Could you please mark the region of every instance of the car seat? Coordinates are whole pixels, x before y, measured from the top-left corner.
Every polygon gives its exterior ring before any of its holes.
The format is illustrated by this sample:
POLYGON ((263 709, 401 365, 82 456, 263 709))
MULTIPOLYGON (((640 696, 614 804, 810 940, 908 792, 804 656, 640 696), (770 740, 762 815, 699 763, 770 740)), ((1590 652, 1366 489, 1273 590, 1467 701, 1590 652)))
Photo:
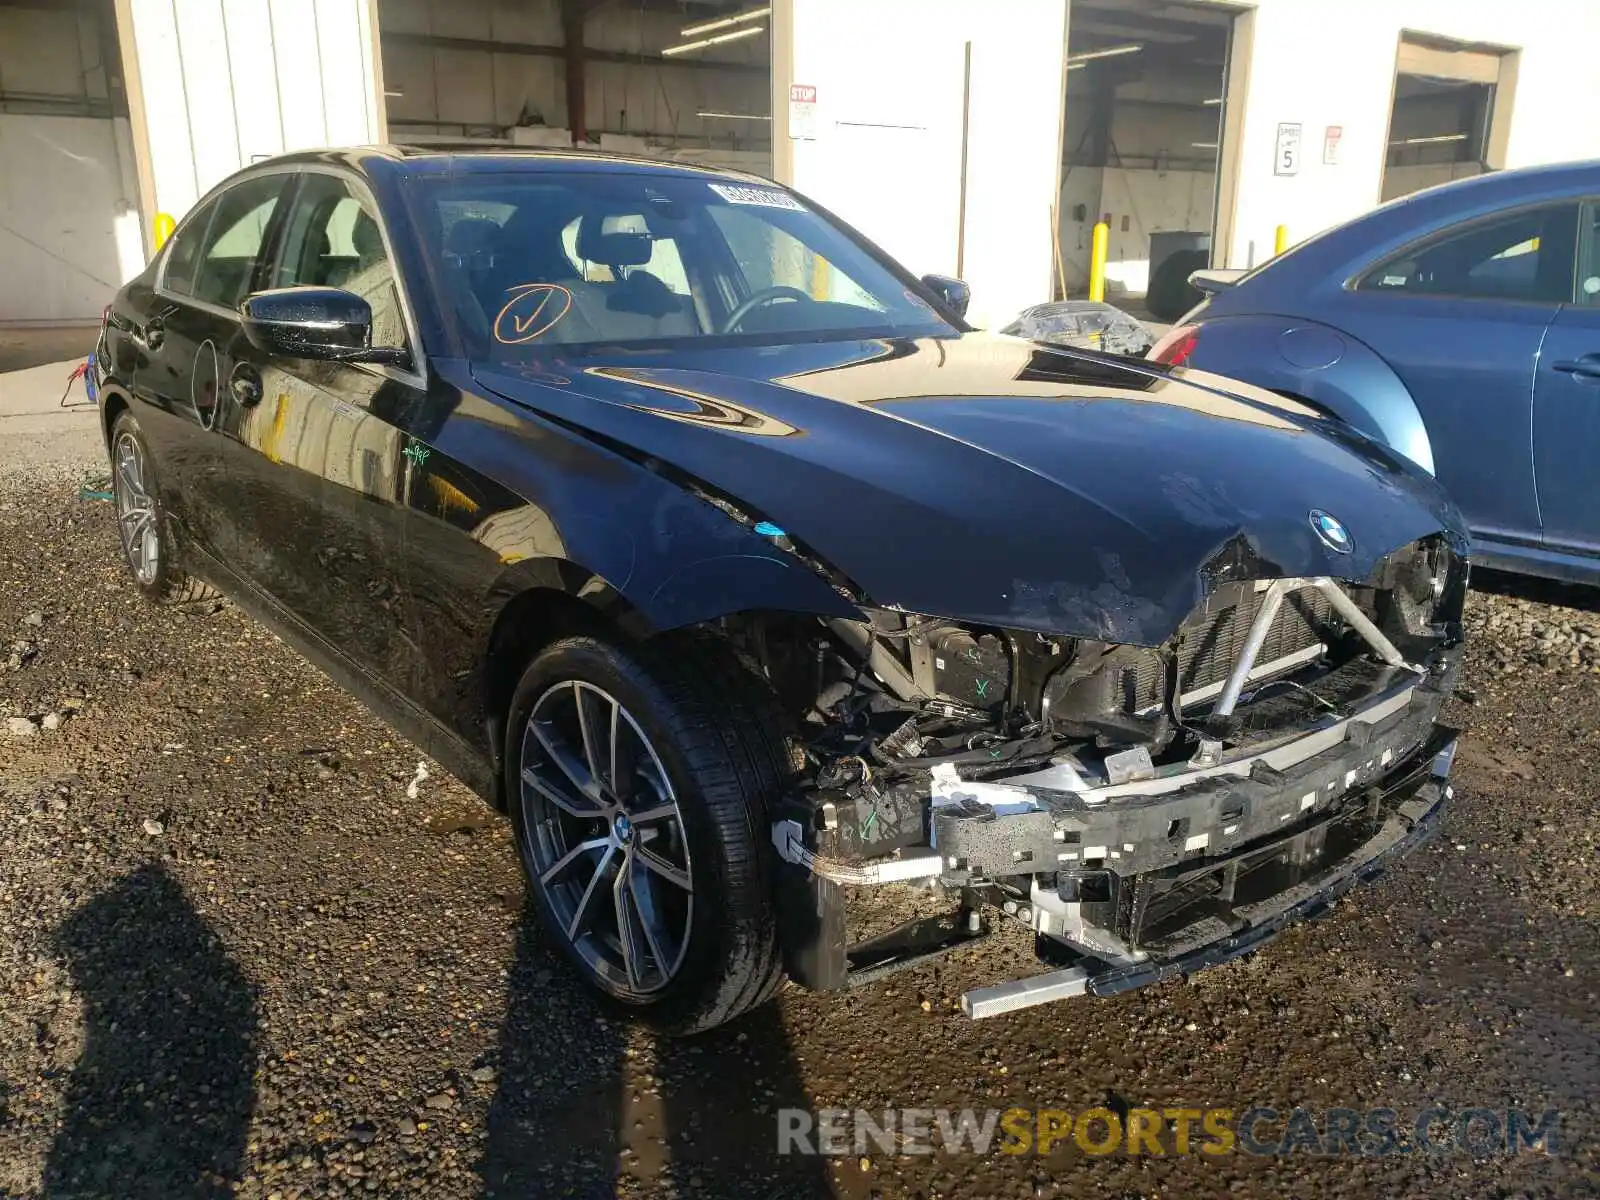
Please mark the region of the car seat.
POLYGON ((629 340, 694 335, 698 330, 689 299, 673 292, 661 279, 646 268, 655 256, 655 238, 650 232, 607 229, 608 222, 616 224, 619 217, 637 217, 633 214, 590 212, 581 219, 575 248, 580 259, 607 267, 613 279, 609 282, 586 282, 574 290, 574 305, 589 325, 596 329, 598 337, 629 340))

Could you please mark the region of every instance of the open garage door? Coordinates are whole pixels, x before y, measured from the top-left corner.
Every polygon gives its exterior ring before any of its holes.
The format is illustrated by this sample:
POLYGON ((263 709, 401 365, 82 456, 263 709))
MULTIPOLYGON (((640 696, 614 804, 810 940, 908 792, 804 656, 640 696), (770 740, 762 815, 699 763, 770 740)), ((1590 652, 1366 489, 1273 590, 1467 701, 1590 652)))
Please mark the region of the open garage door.
POLYGON ((0 1, 0 322, 52 323, 97 320, 120 283, 143 264, 132 145, 120 76, 114 17, 109 1, 22 3, 0 1))
POLYGON ((1073 297, 1085 295, 1093 225, 1102 220, 1110 226, 1105 298, 1139 314, 1144 308, 1164 321, 1187 307, 1186 277, 1207 264, 1214 227, 1233 13, 1216 5, 1171 3, 1166 0, 1072 0, 1068 27, 1066 100, 1058 229, 1061 249, 1057 291, 1073 297))
POLYGON ((1399 48, 1382 187, 1382 200, 1389 200, 1441 183, 1503 167, 1518 60, 1516 51, 1409 34, 1403 37, 1399 48))
POLYGON ((764 6, 704 0, 378 0, 388 134, 396 142, 470 141, 533 146, 586 146, 771 174, 769 10, 764 6))

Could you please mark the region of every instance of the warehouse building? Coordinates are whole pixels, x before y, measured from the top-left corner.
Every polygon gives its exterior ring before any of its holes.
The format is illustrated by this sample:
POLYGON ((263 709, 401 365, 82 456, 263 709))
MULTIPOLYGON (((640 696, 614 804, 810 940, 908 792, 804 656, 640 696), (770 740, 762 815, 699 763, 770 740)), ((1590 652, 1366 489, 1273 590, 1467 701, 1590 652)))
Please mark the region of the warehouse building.
POLYGON ((594 147, 751 170, 787 182, 854 224, 915 271, 959 274, 974 286, 973 319, 997 326, 1031 303, 1084 290, 1092 226, 1110 226, 1109 298, 1138 302, 1196 263, 1242 267, 1393 196, 1464 174, 1600 154, 1600 81, 1585 60, 1600 36, 1600 5, 1580 0, 1253 0, 590 0, 0 0, 0 322, 92 320, 116 286, 140 268, 157 241, 158 213, 178 218, 215 183, 241 166, 293 148, 393 140, 594 147))

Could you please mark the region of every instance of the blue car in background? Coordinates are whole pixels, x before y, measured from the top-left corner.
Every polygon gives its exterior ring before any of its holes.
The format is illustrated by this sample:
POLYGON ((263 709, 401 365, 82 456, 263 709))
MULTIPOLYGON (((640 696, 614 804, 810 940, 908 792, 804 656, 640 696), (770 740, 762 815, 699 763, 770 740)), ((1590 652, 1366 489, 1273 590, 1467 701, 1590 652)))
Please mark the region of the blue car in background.
POLYGON ((1192 281, 1206 296, 1148 355, 1159 362, 1235 378, 1301 399, 1388 444, 1437 476, 1465 515, 1478 563, 1496 568, 1578 582, 1600 582, 1600 220, 1600 163, 1588 162, 1502 172, 1451 183, 1395 201, 1314 238, 1251 272, 1198 271, 1192 281))

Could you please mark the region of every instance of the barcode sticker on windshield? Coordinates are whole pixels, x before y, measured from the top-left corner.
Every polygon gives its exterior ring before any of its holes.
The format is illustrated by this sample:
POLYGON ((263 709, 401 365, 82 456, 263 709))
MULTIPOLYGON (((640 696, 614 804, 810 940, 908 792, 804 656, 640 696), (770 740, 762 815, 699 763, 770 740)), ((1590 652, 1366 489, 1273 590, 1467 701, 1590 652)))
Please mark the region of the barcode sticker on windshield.
POLYGON ((778 190, 747 186, 710 184, 711 189, 730 203, 735 204, 769 207, 800 211, 806 211, 802 205, 790 195, 778 190))

